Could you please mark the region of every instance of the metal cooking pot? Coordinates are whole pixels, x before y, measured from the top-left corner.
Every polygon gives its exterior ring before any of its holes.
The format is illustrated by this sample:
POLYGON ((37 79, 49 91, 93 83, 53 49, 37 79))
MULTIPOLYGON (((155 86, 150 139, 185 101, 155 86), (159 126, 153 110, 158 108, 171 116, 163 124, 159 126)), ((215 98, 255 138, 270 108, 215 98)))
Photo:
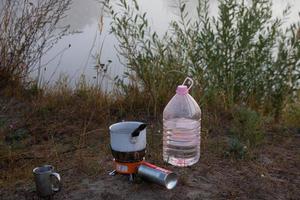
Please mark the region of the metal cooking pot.
POLYGON ((126 122, 122 122, 114 124, 109 127, 110 135, 110 143, 112 151, 114 158, 120 161, 125 162, 134 162, 140 160, 142 160, 145 155, 146 143, 146 124, 142 122, 128 121, 126 122))

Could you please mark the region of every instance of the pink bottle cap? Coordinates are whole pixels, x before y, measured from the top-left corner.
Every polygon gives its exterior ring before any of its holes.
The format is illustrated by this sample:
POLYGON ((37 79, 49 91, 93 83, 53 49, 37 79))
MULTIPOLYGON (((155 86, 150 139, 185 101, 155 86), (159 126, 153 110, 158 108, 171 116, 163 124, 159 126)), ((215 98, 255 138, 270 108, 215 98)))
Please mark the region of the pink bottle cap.
POLYGON ((176 93, 180 95, 184 95, 188 93, 188 87, 185 85, 179 85, 177 88, 176 93))

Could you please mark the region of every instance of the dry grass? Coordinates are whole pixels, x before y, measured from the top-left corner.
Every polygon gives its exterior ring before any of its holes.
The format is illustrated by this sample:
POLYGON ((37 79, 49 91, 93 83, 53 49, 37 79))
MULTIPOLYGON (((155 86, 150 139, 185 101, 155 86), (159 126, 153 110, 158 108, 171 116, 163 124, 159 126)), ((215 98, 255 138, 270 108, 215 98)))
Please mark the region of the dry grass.
MULTIPOLYGON (((144 105, 133 105, 124 98, 116 98, 116 96, 105 95, 95 88, 89 88, 77 87, 73 90, 67 87, 56 86, 40 92, 37 96, 29 98, 25 96, 17 99, 7 98, 1 98, 1 108, 3 112, 0 117, 2 123, 0 127, 1 137, 0 153, 1 161, 1 169, 5 172, 0 174, 0 186, 13 194, 19 187, 26 188, 24 192, 33 190, 32 169, 36 166, 47 163, 54 165, 63 176, 64 184, 67 191, 82 189, 80 184, 82 180, 96 181, 106 177, 108 172, 113 168, 111 161, 112 157, 110 152, 109 143, 108 125, 122 119, 144 119, 151 123, 147 131, 147 161, 177 172, 181 178, 179 186, 196 192, 199 184, 203 187, 209 187, 206 185, 214 185, 215 197, 236 198, 243 196, 256 198, 261 197, 274 197, 275 192, 272 187, 276 187, 282 197, 293 197, 297 196, 296 184, 299 179, 293 182, 287 181, 293 176, 297 175, 298 171, 295 167, 299 165, 299 160, 296 156, 299 149, 292 133, 278 134, 284 129, 270 129, 266 134, 266 140, 252 151, 252 156, 241 160, 226 156, 230 124, 233 115, 225 112, 215 113, 210 110, 203 110, 203 120, 201 148, 201 158, 198 164, 189 168, 176 168, 168 165, 162 161, 162 125, 159 119, 153 120, 144 113, 129 112, 131 108, 138 110, 144 105), (23 129, 27 130, 28 138, 17 135, 23 129), (259 189, 254 182, 258 182, 263 187, 259 189), (287 173, 287 169, 294 170, 294 173, 287 173), (279 190, 278 181, 284 187, 279 190), (247 177, 247 181, 242 181, 243 177, 247 177), (267 164, 271 159, 272 165, 267 164), (195 180, 199 176, 201 181, 195 180), (261 178, 262 174, 266 178, 261 178)), ((136 190, 144 186, 141 183, 135 186, 136 190)), ((114 182, 106 183, 114 185, 114 182)))
MULTIPOLYGON (((135 104, 126 97, 115 95, 104 94, 96 87, 88 86, 82 82, 77 84, 76 88, 71 89, 66 83, 66 79, 62 79, 53 87, 37 91, 33 88, 24 91, 14 92, 13 96, 1 98, 4 116, 0 115, 1 123, 1 140, 0 149, 1 167, 6 172, 1 175, 0 185, 8 188, 12 188, 20 181, 24 183, 28 183, 32 176, 31 172, 34 167, 45 163, 51 163, 61 170, 69 169, 73 169, 84 176, 94 176, 102 172, 108 166, 103 164, 111 160, 111 155, 109 145, 109 137, 108 128, 109 124, 125 119, 130 120, 146 119, 147 118, 144 112, 132 112, 133 109, 142 110, 143 104, 135 104), (19 135, 20 130, 25 130, 24 134, 19 135)), ((149 138, 154 138, 153 143, 149 143, 149 158, 153 156, 152 160, 159 160, 159 156, 156 150, 152 152, 150 149, 157 149, 157 142, 162 136, 157 137, 155 131, 149 131, 149 138)))
POLYGON ((34 71, 38 71, 37 84, 40 82, 40 74, 42 67, 40 62, 43 55, 50 50, 57 41, 67 33, 68 27, 58 27, 58 23, 64 16, 65 11, 68 10, 71 0, 48 0, 37 2, 32 2, 28 0, 16 1, 4 0, 0 12, 0 89, 6 88, 6 85, 21 86, 26 86, 30 80, 28 80, 28 74, 34 71))

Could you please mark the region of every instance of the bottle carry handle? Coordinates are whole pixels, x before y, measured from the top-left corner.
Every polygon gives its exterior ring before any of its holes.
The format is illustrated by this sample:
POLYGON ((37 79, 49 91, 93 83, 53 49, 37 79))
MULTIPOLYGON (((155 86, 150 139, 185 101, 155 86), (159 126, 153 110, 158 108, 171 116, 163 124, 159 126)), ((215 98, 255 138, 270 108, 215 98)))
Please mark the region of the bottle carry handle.
POLYGON ((184 85, 188 82, 186 81, 190 81, 191 84, 190 85, 188 89, 189 91, 191 89, 194 84, 194 82, 190 77, 186 77, 186 78, 182 84, 183 85, 184 85))

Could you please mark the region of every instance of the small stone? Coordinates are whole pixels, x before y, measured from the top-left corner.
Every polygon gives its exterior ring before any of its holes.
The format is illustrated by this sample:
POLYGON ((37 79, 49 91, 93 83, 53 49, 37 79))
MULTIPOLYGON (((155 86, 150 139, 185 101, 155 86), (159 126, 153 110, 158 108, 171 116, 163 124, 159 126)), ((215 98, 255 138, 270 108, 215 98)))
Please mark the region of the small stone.
POLYGON ((259 160, 259 162, 265 165, 268 165, 273 163, 273 161, 266 156, 265 155, 261 155, 258 160, 259 160))
POLYGON ((84 179, 80 182, 84 185, 88 185, 89 183, 89 179, 84 179))

